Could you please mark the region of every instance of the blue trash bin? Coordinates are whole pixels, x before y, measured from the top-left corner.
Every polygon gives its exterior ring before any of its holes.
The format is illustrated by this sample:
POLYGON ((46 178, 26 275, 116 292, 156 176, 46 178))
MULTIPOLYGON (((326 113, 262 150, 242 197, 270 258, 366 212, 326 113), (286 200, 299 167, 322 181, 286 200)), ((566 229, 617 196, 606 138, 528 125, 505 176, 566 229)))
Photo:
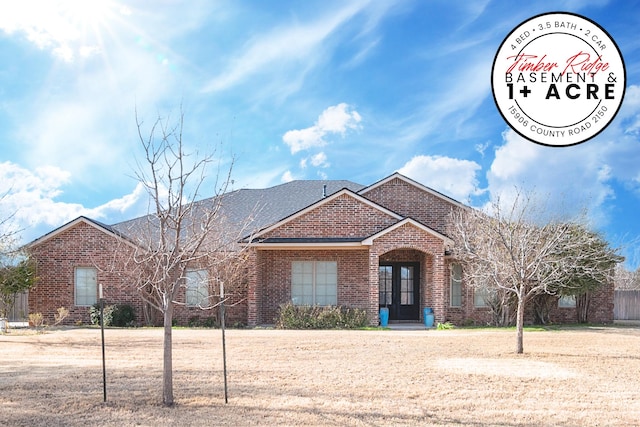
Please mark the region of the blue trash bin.
POLYGON ((423 319, 425 327, 430 328, 434 327, 434 318, 433 309, 429 307, 425 307, 423 310, 423 319))
POLYGON ((389 318, 389 309, 385 307, 381 308, 380 307, 380 312, 379 316, 380 320, 380 326, 383 327, 387 327, 389 318))

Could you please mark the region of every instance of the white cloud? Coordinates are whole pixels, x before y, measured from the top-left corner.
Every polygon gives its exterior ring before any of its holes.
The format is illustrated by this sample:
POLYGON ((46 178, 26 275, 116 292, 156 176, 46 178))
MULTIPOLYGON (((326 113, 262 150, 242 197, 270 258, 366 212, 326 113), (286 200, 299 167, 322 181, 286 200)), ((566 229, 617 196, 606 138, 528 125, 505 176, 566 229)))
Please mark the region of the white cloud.
POLYGON ((565 148, 549 147, 538 145, 524 139, 511 130, 502 133, 504 144, 496 150, 495 158, 487 174, 488 185, 492 198, 500 196, 500 201, 506 206, 512 205, 517 190, 533 193, 540 203, 544 203, 550 217, 577 215, 583 209, 588 208, 591 220, 598 226, 607 223, 606 214, 603 210, 604 203, 615 196, 609 183, 613 172, 608 160, 609 155, 606 145, 594 140, 577 146, 565 148))
POLYGON ((0 199, 0 212, 7 217, 12 215, 12 226, 16 229, 23 230, 32 237, 30 230, 36 229, 46 231, 59 226, 81 215, 85 215, 98 220, 110 217, 115 214, 136 215, 140 214, 141 204, 146 208, 147 195, 143 185, 139 183, 132 193, 112 200, 93 208, 89 208, 77 203, 68 203, 55 200, 63 194, 63 187, 71 182, 71 174, 59 168, 50 166, 39 167, 33 172, 11 162, 0 163, 0 199))
POLYGON ((320 152, 315 155, 312 156, 310 160, 311 160, 311 164, 316 167, 328 168, 331 165, 328 163, 326 154, 324 152, 320 152))
MULTIPOLYGON (((210 80, 203 90, 207 92, 214 92, 227 89, 241 83, 253 75, 264 71, 273 65, 279 70, 288 63, 312 65, 319 61, 321 51, 320 46, 333 32, 360 12, 367 3, 363 2, 350 2, 340 9, 336 10, 306 25, 295 25, 278 28, 266 34, 261 34, 248 42, 245 49, 237 56, 229 60, 230 65, 221 73, 210 80)), ((287 73, 287 79, 291 78, 287 73)))
POLYGON ((541 147, 518 136, 513 130, 509 129, 503 133, 503 140, 507 142, 495 150, 495 157, 490 170, 490 175, 497 180, 508 182, 513 182, 525 170, 533 165, 542 154, 541 147))
POLYGON ((344 136, 348 130, 355 130, 361 127, 360 123, 362 119, 359 113, 351 108, 347 103, 341 103, 340 104, 329 107, 323 111, 314 125, 304 129, 287 131, 282 138, 285 144, 289 146, 292 154, 311 148, 325 146, 328 142, 323 138, 329 134, 337 134, 344 136))
POLYGON ((0 28, 9 34, 18 33, 41 49, 50 50, 53 55, 67 62, 74 61, 77 56, 85 56, 89 53, 99 52, 100 36, 122 12, 115 2, 110 0, 100 0, 89 2, 82 0, 58 0, 52 1, 22 0, 18 2, 3 2, 0 6, 0 28))
POLYGON ((478 181, 476 175, 477 171, 481 169, 480 165, 473 161, 457 159, 443 156, 434 156, 420 155, 414 157, 401 168, 397 171, 400 173, 461 202, 466 203, 471 196, 479 193, 478 186, 478 181))
POLYGON ((285 171, 281 177, 281 182, 285 183, 288 182, 295 180, 291 171, 287 170, 288 171, 285 171))

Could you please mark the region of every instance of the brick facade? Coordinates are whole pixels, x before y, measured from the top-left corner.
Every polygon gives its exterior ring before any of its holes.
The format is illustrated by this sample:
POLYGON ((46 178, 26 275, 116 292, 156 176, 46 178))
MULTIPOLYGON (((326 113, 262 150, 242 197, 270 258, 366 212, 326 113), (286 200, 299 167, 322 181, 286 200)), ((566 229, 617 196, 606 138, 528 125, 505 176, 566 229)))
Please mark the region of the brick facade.
POLYGON ((276 237, 281 238, 316 238, 339 237, 367 237, 395 223, 397 219, 375 208, 357 200, 352 195, 342 194, 312 210, 286 222, 274 230, 262 236, 266 238, 276 237))
POLYGON ((36 286, 29 291, 29 309, 31 313, 42 312, 46 324, 54 324, 54 315, 59 307, 63 307, 69 310, 69 316, 64 323, 69 324, 80 322, 90 324, 89 306, 75 306, 75 270, 79 267, 97 268, 97 282, 102 285, 105 304, 129 304, 133 306, 138 316, 142 316, 142 302, 135 290, 129 289, 118 274, 113 271, 113 254, 119 250, 126 250, 126 245, 122 244, 113 236, 84 221, 79 221, 74 225, 40 244, 31 246, 30 251, 36 262, 36 272, 38 279, 36 286))
POLYGON ((412 218, 426 225, 440 233, 446 234, 446 220, 452 209, 455 209, 457 205, 452 201, 447 200, 444 196, 439 196, 423 189, 410 182, 405 179, 397 178, 393 178, 381 184, 365 190, 360 193, 365 197, 374 202, 406 217, 412 218))

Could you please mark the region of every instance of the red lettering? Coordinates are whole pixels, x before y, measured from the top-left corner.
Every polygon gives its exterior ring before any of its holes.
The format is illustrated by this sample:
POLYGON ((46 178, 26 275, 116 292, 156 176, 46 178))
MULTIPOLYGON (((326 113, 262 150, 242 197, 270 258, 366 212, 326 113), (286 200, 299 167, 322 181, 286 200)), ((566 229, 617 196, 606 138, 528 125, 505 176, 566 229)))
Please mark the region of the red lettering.
POLYGON ((585 72, 595 75, 598 71, 606 71, 609 67, 609 63, 602 62, 602 55, 598 56, 592 63, 590 53, 580 51, 575 55, 568 58, 566 62, 567 64, 562 73, 570 72, 574 73, 585 72))
POLYGON ((558 64, 555 62, 544 62, 546 54, 541 57, 537 62, 531 62, 528 60, 534 60, 539 57, 536 55, 530 55, 522 53, 520 54, 508 57, 507 59, 513 59, 514 61, 507 70, 507 73, 511 73, 516 67, 519 72, 524 72, 528 71, 532 72, 545 71, 550 71, 554 68, 558 67, 558 64))

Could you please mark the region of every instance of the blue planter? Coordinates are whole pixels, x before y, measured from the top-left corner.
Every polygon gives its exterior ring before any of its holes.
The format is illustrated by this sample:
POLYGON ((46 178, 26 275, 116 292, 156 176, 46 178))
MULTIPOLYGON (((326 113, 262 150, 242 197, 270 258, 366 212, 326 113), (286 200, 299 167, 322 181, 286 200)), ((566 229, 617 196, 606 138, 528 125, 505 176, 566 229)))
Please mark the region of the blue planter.
POLYGON ((425 327, 430 328, 434 327, 434 316, 432 308, 426 306, 423 310, 423 319, 425 327))
POLYGON ((380 307, 380 312, 379 316, 380 320, 380 326, 385 327, 387 327, 389 319, 389 309, 385 307, 381 308, 380 307))

